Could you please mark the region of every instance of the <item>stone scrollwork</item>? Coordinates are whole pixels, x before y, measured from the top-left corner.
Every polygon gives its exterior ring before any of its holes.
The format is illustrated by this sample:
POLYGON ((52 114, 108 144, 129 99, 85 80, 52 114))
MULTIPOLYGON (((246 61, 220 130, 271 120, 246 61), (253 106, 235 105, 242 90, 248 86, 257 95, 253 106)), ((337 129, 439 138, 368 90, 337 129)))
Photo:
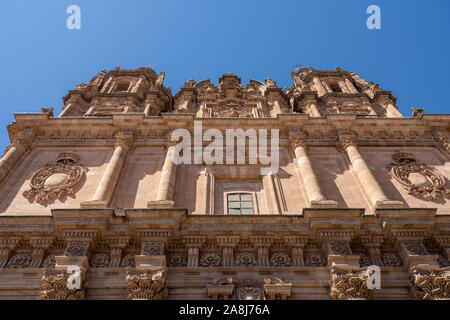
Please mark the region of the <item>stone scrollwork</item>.
POLYGON ((170 267, 186 267, 187 265, 187 261, 188 259, 186 254, 178 253, 173 253, 175 254, 168 255, 167 258, 167 265, 170 267))
POLYGON ((333 254, 341 255, 345 256, 347 255, 351 255, 352 253, 350 246, 348 243, 349 242, 341 241, 332 241, 330 245, 330 249, 331 249, 333 254))
POLYGON ((6 266, 7 269, 12 269, 25 268, 29 267, 31 263, 32 257, 30 254, 14 254, 10 259, 6 266))
POLYGON ((398 267, 402 266, 402 261, 398 254, 397 253, 389 252, 388 253, 384 253, 382 256, 382 261, 385 267, 398 267))
POLYGON ((313 267, 323 267, 327 265, 327 261, 325 256, 322 253, 318 252, 314 252, 306 255, 306 258, 305 262, 306 266, 313 267))
POLYGON ((96 268, 104 268, 109 266, 110 260, 110 255, 108 254, 93 254, 90 263, 91 267, 96 268))
POLYGON ((150 256, 163 255, 164 247, 164 246, 163 242, 155 241, 151 241, 153 242, 146 242, 143 244, 141 254, 150 256))
POLYGON ((32 177, 30 183, 30 188, 22 193, 30 202, 35 198, 38 203, 45 206, 54 201, 56 198, 62 201, 68 196, 74 196, 76 187, 79 185, 85 176, 86 170, 82 164, 79 164, 79 156, 73 152, 63 152, 58 155, 56 164, 52 165, 47 165, 35 172, 32 177))
POLYGON ((122 259, 120 265, 120 267, 135 267, 135 254, 126 254, 122 259))
POLYGON ((238 266, 245 267, 256 266, 257 264, 257 260, 255 254, 251 253, 238 253, 235 260, 235 265, 238 266))
POLYGON ((220 267, 222 263, 222 259, 221 256, 216 253, 210 253, 203 255, 200 259, 199 263, 201 267, 220 267))
POLYGON ((158 271, 143 270, 135 269, 127 269, 127 274, 126 278, 127 286, 127 300, 162 300, 168 298, 168 291, 166 284, 167 271, 163 269, 158 271))
POLYGON ((58 255, 54 254, 49 254, 44 260, 42 264, 42 267, 45 268, 54 268, 56 264, 56 258, 54 258, 58 255))
POLYGON ((62 271, 50 270, 44 270, 44 274, 41 280, 42 291, 41 294, 41 300, 81 300, 85 298, 85 291, 83 288, 77 289, 69 289, 67 282, 70 275, 62 271))
POLYGON ((274 253, 270 258, 270 264, 273 266, 283 267, 287 267, 291 265, 291 259, 289 255, 285 253, 274 253))
POLYGON ((416 160, 412 154, 404 151, 399 151, 392 155, 395 162, 390 165, 389 169, 393 178, 401 184, 408 192, 408 194, 427 201, 440 202, 444 199, 450 199, 450 191, 447 187, 446 180, 436 169, 424 163, 417 163, 416 160))
POLYGON ((413 268, 411 274, 412 280, 411 293, 413 298, 419 300, 450 300, 450 267, 439 269, 433 269, 429 270, 417 266, 413 268))
POLYGON ((331 286, 330 295, 332 299, 337 300, 366 300, 371 298, 371 290, 369 290, 367 284, 367 280, 370 274, 365 270, 360 271, 342 270, 335 267, 331 269, 331 286))

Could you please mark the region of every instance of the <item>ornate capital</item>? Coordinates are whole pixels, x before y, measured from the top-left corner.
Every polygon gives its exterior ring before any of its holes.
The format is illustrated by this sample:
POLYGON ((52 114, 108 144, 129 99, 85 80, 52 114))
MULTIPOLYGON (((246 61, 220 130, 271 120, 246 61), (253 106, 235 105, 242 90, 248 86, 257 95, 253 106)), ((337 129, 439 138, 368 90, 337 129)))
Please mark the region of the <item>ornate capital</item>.
POLYGON ((306 137, 306 133, 302 132, 289 132, 289 143, 292 151, 295 152, 295 150, 297 147, 301 147, 307 150, 306 137))
POLYGON ((368 289, 367 284, 367 280, 370 274, 365 270, 346 270, 335 267, 331 268, 331 282, 330 295, 332 299, 337 300, 366 300, 371 299, 371 290, 368 289))
POLYGON ((339 134, 339 139, 337 147, 340 152, 345 152, 348 147, 351 146, 357 147, 357 139, 356 134, 352 133, 346 133, 342 134, 339 134))
POLYGON ((127 286, 127 300, 162 300, 168 298, 168 291, 166 284, 167 271, 164 269, 157 271, 144 270, 136 269, 127 269, 127 274, 126 278, 127 286))
POLYGON ((124 131, 119 131, 116 135, 116 140, 115 147, 120 146, 122 147, 129 152, 134 148, 133 139, 133 132, 130 130, 122 130, 124 131))
POLYGON ((450 133, 446 131, 444 131, 436 130, 434 133, 434 139, 436 142, 438 148, 442 151, 447 154, 450 154, 450 133))
POLYGON ((41 286, 42 290, 41 295, 41 300, 81 300, 85 298, 85 290, 81 285, 80 289, 69 289, 68 281, 70 274, 63 271, 59 271, 55 270, 45 269, 44 274, 41 280, 41 286))
POLYGON ((411 273, 412 286, 411 287, 411 294, 414 299, 421 300, 450 300, 450 267, 438 269, 428 269, 420 266, 416 266, 412 268, 411 273))

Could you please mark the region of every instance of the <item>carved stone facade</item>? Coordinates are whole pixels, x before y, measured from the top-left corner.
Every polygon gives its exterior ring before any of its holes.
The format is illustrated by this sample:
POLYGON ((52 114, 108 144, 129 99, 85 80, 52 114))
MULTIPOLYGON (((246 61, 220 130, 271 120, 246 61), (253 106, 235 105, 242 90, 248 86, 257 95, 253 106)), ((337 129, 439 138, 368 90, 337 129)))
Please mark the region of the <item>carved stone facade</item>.
POLYGON ((281 89, 273 79, 243 81, 236 75, 227 72, 217 80, 187 80, 175 95, 164 84, 165 73, 146 68, 124 70, 119 68, 109 71, 101 71, 87 83, 79 84, 65 96, 63 110, 59 115, 45 107, 41 113, 15 114, 15 121, 7 127, 11 142, 0 160, 0 299, 235 299, 252 300, 275 299, 448 299, 450 254, 450 205, 448 181, 450 177, 450 114, 431 115, 416 107, 412 117, 402 117, 391 93, 349 71, 301 68, 292 73, 292 87, 281 89), (171 139, 173 131, 181 128, 193 133, 194 151, 209 146, 208 133, 219 132, 225 137, 228 130, 242 130, 246 135, 266 128, 268 137, 277 130, 278 168, 265 175, 260 172, 269 165, 252 161, 247 138, 242 163, 210 163, 192 153, 192 164, 172 162, 178 143, 171 139), (381 269, 381 289, 368 289, 369 268, 374 265, 381 269), (69 289, 67 284, 72 268, 80 271, 80 289, 69 289))

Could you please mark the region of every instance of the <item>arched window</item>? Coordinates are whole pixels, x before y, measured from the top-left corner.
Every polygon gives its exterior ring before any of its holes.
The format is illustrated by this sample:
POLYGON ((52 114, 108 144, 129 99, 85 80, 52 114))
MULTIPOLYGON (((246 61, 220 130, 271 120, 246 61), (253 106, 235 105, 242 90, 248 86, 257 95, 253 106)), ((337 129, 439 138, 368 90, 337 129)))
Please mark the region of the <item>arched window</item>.
POLYGON ((232 215, 235 214, 254 214, 254 210, 252 194, 248 193, 231 193, 227 195, 227 202, 228 214, 232 215))

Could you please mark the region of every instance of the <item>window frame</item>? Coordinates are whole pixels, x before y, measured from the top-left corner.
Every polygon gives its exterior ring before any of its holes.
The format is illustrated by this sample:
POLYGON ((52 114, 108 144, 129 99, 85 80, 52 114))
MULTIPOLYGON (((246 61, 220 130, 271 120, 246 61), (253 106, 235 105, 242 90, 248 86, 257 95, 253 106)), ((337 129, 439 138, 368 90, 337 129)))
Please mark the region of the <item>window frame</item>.
POLYGON ((259 214, 257 204, 256 194, 255 192, 247 191, 243 191, 233 190, 235 191, 224 192, 224 214, 232 216, 235 215, 255 215, 259 214), (239 202, 240 206, 239 208, 240 212, 239 214, 229 213, 229 202, 228 197, 231 195, 239 195, 239 202), (253 213, 242 213, 242 202, 244 202, 240 199, 241 195, 250 195, 252 200, 251 201, 252 205, 253 213))

